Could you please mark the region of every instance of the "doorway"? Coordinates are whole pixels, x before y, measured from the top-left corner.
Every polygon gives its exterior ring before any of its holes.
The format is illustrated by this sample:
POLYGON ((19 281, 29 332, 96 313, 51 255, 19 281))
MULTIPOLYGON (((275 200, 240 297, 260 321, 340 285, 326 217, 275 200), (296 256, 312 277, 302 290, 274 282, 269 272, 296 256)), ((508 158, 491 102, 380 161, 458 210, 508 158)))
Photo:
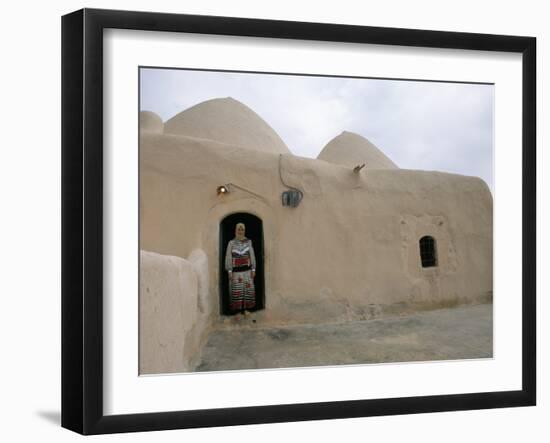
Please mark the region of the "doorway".
POLYGON ((230 240, 235 237, 235 227, 237 223, 244 223, 245 227, 245 236, 251 240, 254 250, 256 261, 256 275, 254 280, 255 286, 256 302, 256 306, 252 311, 260 310, 265 308, 264 248, 263 231, 263 224, 261 219, 252 214, 243 212, 227 215, 220 223, 219 256, 219 273, 220 277, 219 281, 220 293, 220 313, 223 315, 229 315, 233 314, 229 308, 229 286, 228 275, 225 269, 225 257, 227 246, 230 240))

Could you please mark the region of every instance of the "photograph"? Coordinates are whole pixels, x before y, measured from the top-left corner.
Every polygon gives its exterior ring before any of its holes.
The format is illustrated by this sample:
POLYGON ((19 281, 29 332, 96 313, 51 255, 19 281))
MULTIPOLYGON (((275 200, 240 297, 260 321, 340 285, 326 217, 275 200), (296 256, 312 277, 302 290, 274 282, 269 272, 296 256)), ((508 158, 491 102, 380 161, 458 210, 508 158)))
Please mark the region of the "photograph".
POLYGON ((200 372, 258 370, 348 365, 396 364, 493 358, 493 306, 494 84, 430 80, 332 76, 287 72, 254 72, 139 65, 139 342, 139 372, 140 376, 200 372))

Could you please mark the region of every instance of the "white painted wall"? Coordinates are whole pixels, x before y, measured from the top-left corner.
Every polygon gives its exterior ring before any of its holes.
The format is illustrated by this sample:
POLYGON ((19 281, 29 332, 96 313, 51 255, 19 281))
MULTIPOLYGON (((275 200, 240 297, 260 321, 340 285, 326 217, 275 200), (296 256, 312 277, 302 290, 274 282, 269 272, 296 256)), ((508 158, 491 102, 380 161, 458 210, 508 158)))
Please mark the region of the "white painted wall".
MULTIPOLYGON (((477 1, 469 0, 447 3, 432 0, 381 2, 360 2, 345 0, 335 3, 283 1, 273 2, 208 0, 184 2, 131 0, 51 2, 9 2, 3 5, 1 34, 2 66, 0 73, 0 119, 4 133, 0 158, 0 192, 2 211, 0 232, 3 306, 0 324, 0 343, 3 354, 0 377, 2 427, 0 433, 4 441, 75 441, 83 438, 59 427, 60 393, 60 39, 60 15, 84 6, 219 15, 226 15, 460 31, 538 36, 538 98, 539 148, 541 152, 550 117, 550 90, 541 81, 550 75, 550 34, 545 3, 533 0, 518 2, 477 1)), ((543 298, 550 290, 547 272, 539 281, 539 407, 316 422, 120 435, 95 438, 94 441, 179 441, 270 442, 310 440, 331 442, 345 438, 372 441, 447 442, 482 441, 516 442, 521 441, 545 442, 549 437, 550 388, 545 375, 550 369, 549 353, 550 325, 544 321, 549 303, 543 298)), ((546 204, 539 209, 539 226, 549 224, 549 180, 543 177, 542 163, 546 173, 550 172, 549 155, 539 160, 539 189, 543 188, 546 204)), ((540 255, 539 274, 550 264, 546 251, 540 255)), ((545 231, 540 238, 541 250, 550 248, 549 234, 545 231)))

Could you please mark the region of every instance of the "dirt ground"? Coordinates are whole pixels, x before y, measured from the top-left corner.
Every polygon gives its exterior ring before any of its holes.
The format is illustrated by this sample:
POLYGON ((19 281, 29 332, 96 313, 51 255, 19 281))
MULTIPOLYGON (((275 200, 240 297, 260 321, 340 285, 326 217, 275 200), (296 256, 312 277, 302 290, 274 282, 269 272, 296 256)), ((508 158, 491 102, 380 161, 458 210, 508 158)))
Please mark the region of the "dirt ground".
POLYGON ((416 313, 408 316, 335 324, 291 326, 272 328, 260 328, 254 322, 254 314, 238 319, 236 328, 216 330, 211 334, 202 354, 197 371, 209 371, 272 368, 321 366, 348 364, 489 358, 493 351, 493 337, 492 304, 483 304, 416 313))

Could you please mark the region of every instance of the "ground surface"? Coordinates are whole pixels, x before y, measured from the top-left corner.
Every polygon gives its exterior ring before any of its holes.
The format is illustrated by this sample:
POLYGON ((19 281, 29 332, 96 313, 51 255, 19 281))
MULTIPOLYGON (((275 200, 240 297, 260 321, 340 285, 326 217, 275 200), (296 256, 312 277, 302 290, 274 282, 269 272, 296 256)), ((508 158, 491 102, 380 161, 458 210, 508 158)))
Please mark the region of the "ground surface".
POLYGON ((328 325, 310 325, 269 328, 262 328, 253 323, 253 314, 237 321, 243 323, 236 328, 216 330, 211 334, 202 354, 202 359, 197 371, 295 367, 326 365, 392 362, 487 358, 492 357, 492 303, 416 313, 408 316, 328 325))

